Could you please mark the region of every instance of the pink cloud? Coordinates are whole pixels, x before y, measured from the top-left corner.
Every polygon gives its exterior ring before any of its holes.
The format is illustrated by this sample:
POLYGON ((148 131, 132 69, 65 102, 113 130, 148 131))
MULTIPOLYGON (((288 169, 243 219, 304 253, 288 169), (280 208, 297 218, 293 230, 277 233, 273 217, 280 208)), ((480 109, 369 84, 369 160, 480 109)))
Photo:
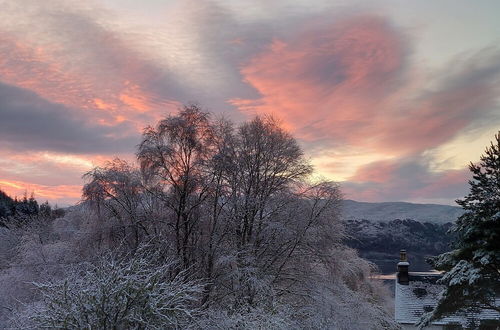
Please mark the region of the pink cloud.
POLYGON ((354 176, 349 179, 350 181, 359 182, 367 182, 382 183, 387 182, 393 179, 393 175, 398 166, 399 165, 391 161, 383 161, 379 162, 371 163, 365 166, 358 168, 354 176))
MULTIPOLYGON (((273 113, 284 120, 286 126, 301 138, 311 142, 317 141, 337 143, 366 148, 374 152, 396 156, 413 155, 446 142, 479 118, 485 117, 496 103, 495 98, 497 87, 496 80, 484 72, 497 71, 500 64, 498 56, 489 61, 482 61, 484 67, 473 70, 455 70, 454 76, 431 89, 414 73, 419 69, 410 67, 407 38, 385 19, 371 16, 356 16, 319 28, 304 32, 288 40, 276 40, 262 53, 256 56, 242 67, 241 72, 246 82, 255 88, 261 95, 258 99, 232 99, 231 103, 243 111, 259 113, 273 113), (464 81, 459 85, 456 81, 464 81)), ((465 61, 457 64, 465 68, 469 67, 465 61)))
POLYGON ((385 20, 375 17, 353 17, 322 29, 303 33, 292 40, 287 42, 275 40, 266 52, 257 56, 240 70, 245 80, 259 91, 262 97, 252 104, 249 100, 233 100, 232 102, 244 110, 250 110, 259 113, 275 113, 303 138, 316 139, 325 136, 346 138, 349 132, 370 126, 380 113, 384 111, 385 97, 393 91, 404 67, 405 55, 405 47, 400 37, 385 20))

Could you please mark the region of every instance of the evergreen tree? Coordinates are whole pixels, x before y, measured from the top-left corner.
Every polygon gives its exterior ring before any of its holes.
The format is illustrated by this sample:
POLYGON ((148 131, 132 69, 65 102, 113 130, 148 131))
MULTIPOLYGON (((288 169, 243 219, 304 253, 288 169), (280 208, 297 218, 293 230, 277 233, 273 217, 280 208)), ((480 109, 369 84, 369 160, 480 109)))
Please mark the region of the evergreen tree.
POLYGON ((7 195, 6 193, 1 190, 0 191, 0 218, 4 218, 12 214, 12 209, 14 206, 14 200, 7 195))
POLYGON ((51 217, 52 215, 52 208, 48 201, 47 201, 43 203, 39 206, 39 214, 42 216, 47 217, 51 217))
POLYGON ((470 193, 464 198, 456 201, 466 212, 459 218, 453 229, 457 235, 453 251, 442 254, 430 260, 433 266, 438 270, 446 271, 440 282, 446 285, 445 291, 433 312, 427 318, 426 323, 458 311, 476 311, 484 309, 500 311, 500 307, 495 304, 495 299, 500 296, 500 131, 495 137, 495 139, 482 155, 478 164, 470 163, 469 168, 472 173, 472 178, 469 182, 470 186, 470 193))

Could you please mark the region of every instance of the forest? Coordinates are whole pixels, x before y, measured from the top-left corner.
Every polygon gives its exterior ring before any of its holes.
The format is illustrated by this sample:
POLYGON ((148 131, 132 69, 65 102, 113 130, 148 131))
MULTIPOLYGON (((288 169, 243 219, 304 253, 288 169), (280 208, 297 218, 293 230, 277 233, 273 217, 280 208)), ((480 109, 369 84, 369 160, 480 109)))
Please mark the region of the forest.
POLYGON ((319 178, 297 142, 272 116, 257 117, 239 124, 214 116, 195 105, 188 105, 150 127, 145 128, 133 162, 115 159, 86 173, 81 202, 63 210, 28 199, 14 201, 3 193, 0 203, 0 327, 90 329, 315 329, 324 328, 347 329, 398 329, 393 319, 391 295, 383 284, 372 278, 378 269, 346 244, 348 234, 342 216, 342 194, 339 184, 319 178))

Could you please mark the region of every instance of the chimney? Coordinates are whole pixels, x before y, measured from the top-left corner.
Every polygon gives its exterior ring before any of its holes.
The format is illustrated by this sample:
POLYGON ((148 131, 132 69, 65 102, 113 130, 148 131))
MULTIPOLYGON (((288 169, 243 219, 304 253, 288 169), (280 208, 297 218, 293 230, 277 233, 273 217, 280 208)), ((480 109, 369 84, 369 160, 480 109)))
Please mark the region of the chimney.
POLYGON ((408 285, 409 283, 409 276, 408 272, 409 264, 407 260, 407 257, 406 250, 402 249, 401 251, 400 249, 400 260, 397 265, 397 283, 403 285, 408 285))

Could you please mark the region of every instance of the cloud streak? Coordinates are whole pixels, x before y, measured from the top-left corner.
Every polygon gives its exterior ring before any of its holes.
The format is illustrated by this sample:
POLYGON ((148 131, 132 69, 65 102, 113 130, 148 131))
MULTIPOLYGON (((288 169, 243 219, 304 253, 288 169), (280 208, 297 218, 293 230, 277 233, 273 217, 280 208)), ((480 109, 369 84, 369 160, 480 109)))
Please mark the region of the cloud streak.
POLYGON ((469 172, 465 169, 434 172, 429 170, 429 165, 425 159, 415 159, 409 158, 375 162, 359 168, 353 176, 343 183, 343 187, 345 192, 348 197, 354 197, 365 200, 376 201, 399 200, 410 200, 422 202, 427 202, 436 201, 447 204, 452 202, 456 198, 464 196, 468 190, 467 182, 470 178, 469 172))

